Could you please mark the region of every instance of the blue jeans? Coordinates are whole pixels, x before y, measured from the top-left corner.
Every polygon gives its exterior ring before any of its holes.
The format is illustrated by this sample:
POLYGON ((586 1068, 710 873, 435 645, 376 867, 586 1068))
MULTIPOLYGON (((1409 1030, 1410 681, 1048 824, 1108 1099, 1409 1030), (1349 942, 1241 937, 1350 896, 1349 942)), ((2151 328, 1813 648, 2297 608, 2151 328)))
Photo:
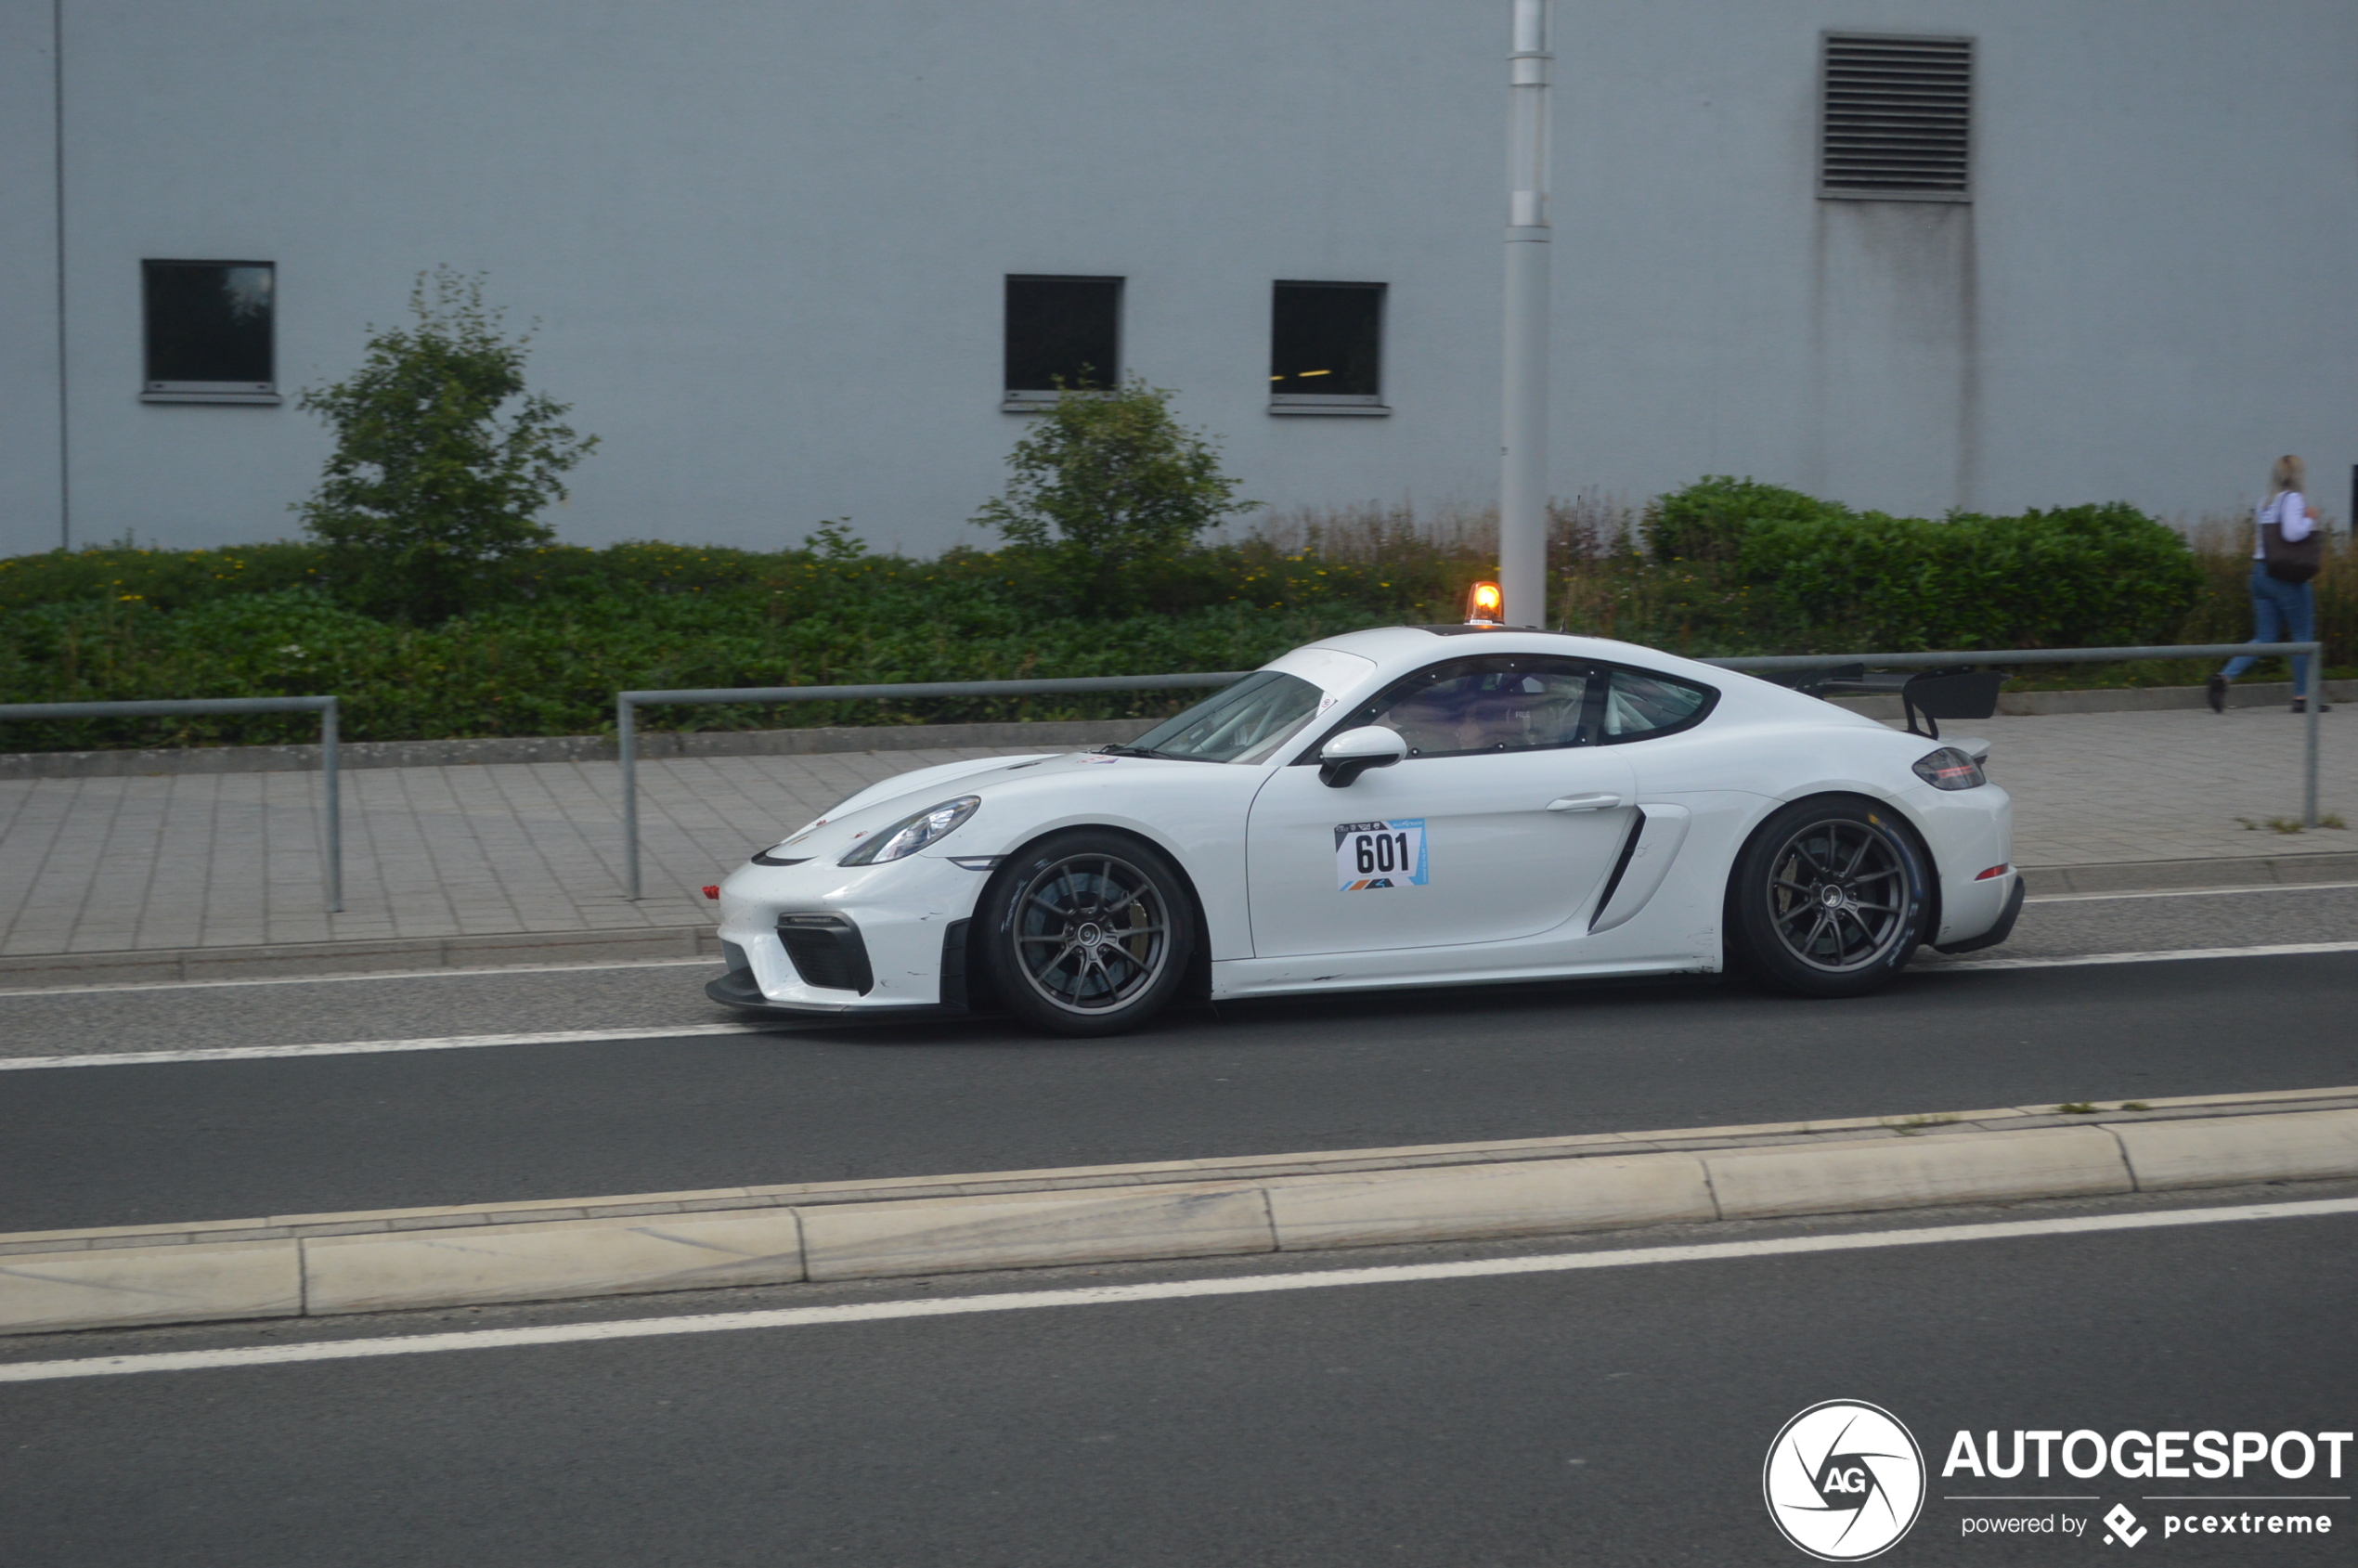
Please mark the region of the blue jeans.
MULTIPOLYGON (((2254 642, 2307 641, 2314 639, 2313 583, 2289 584, 2267 576, 2263 562, 2253 562, 2250 585, 2255 629, 2254 642)), ((2220 672, 2227 680, 2236 679, 2261 661, 2256 656, 2245 655, 2230 660, 2220 672)), ((2296 694, 2308 693, 2308 655, 2294 655, 2292 661, 2296 694)))

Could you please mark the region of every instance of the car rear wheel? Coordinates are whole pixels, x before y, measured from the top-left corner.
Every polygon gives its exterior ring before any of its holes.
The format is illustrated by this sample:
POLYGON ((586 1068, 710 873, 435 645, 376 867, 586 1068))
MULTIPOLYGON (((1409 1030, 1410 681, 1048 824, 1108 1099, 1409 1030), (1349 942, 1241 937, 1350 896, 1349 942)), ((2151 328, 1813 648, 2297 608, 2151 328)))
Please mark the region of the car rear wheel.
POLYGON ((1756 834, 1739 859, 1730 890, 1730 927, 1748 967, 1768 983, 1796 994, 1818 997, 1859 996, 1882 987, 1905 965, 1923 939, 1928 910, 1928 864, 1911 832, 1889 809, 1863 797, 1842 796, 1799 801, 1778 811, 1756 834))
POLYGON ((1055 835, 1003 864, 984 898, 985 958, 997 997, 1017 1016, 1042 1029, 1070 1036, 1103 1036, 1135 1029, 1163 1008, 1183 984, 1195 948, 1195 903, 1175 866, 1152 848, 1117 833, 1083 829, 1055 835))

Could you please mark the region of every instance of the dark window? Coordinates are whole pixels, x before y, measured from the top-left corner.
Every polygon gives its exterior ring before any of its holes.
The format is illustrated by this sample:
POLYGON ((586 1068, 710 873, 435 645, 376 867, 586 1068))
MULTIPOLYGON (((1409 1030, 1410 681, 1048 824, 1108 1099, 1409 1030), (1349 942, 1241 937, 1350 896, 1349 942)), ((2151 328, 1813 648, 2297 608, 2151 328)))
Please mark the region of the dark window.
POLYGON ((1380 399, 1380 342, 1384 288, 1382 284, 1279 282, 1273 287, 1271 385, 1273 403, 1378 403, 1380 399))
MULTIPOLYGON (((1583 661, 1542 655, 1501 654, 1453 659, 1437 664, 1397 682, 1342 719, 1326 737, 1365 726, 1387 727, 1403 735, 1410 759, 1583 745, 1593 739, 1594 716, 1588 711, 1596 685, 1593 667, 1583 661)), ((1316 761, 1315 747, 1300 760, 1316 761)))
POLYGON ((1968 199, 1973 50, 1971 39, 1829 34, 1824 38, 1820 195, 1828 198, 1963 201, 1968 199))
POLYGON ((1265 669, 1253 673, 1130 743, 1133 749, 1165 757, 1217 762, 1259 762, 1316 716, 1323 693, 1317 687, 1290 675, 1265 669))
POLYGON ((1121 375, 1120 323, 1121 278, 1009 276, 1005 281, 1005 334, 1004 389, 1011 397, 1052 395, 1059 387, 1113 387, 1121 375))
POLYGON ((239 395, 272 394, 275 390, 274 331, 275 266, 268 262, 198 262, 149 260, 143 263, 147 392, 239 395))
POLYGON ((1689 729, 1704 719, 1717 701, 1717 691, 1651 672, 1619 667, 1610 670, 1600 722, 1600 743, 1610 745, 1652 738, 1689 729))

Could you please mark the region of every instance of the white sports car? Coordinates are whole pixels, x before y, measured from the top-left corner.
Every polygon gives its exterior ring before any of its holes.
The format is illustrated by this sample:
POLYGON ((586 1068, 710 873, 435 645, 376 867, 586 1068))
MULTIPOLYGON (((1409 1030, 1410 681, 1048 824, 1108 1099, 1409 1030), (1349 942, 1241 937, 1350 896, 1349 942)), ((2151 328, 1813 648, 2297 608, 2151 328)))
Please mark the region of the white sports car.
POLYGON ((1107 1034, 1138 1026, 1181 994, 1231 998, 1376 988, 1745 968, 1769 984, 1813 996, 1858 995, 1889 980, 1922 942, 1951 953, 2002 941, 2021 908, 2007 794, 1984 780, 1982 743, 1937 744, 1758 679, 1613 641, 1469 625, 1384 628, 1335 637, 1292 651, 1129 744, 1084 753, 974 759, 910 771, 862 791, 736 870, 719 888, 727 971, 708 994, 741 1008, 858 1016, 913 1008, 996 1006, 1060 1034, 1107 1034))

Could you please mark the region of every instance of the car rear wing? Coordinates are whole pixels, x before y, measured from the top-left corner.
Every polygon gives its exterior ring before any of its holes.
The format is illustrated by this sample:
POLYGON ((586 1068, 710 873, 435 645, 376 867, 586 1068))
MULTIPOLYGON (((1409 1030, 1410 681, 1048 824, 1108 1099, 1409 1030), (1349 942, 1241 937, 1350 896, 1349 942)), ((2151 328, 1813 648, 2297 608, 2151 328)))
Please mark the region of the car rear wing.
POLYGON ((1869 671, 1862 662, 1820 667, 1761 672, 1761 678, 1820 699, 1836 695, 1897 693, 1902 701, 1909 732, 1939 739, 1938 719, 1984 719, 1994 716, 2000 690, 2011 677, 2002 672, 1982 670, 1968 665, 1912 671, 1869 671))

